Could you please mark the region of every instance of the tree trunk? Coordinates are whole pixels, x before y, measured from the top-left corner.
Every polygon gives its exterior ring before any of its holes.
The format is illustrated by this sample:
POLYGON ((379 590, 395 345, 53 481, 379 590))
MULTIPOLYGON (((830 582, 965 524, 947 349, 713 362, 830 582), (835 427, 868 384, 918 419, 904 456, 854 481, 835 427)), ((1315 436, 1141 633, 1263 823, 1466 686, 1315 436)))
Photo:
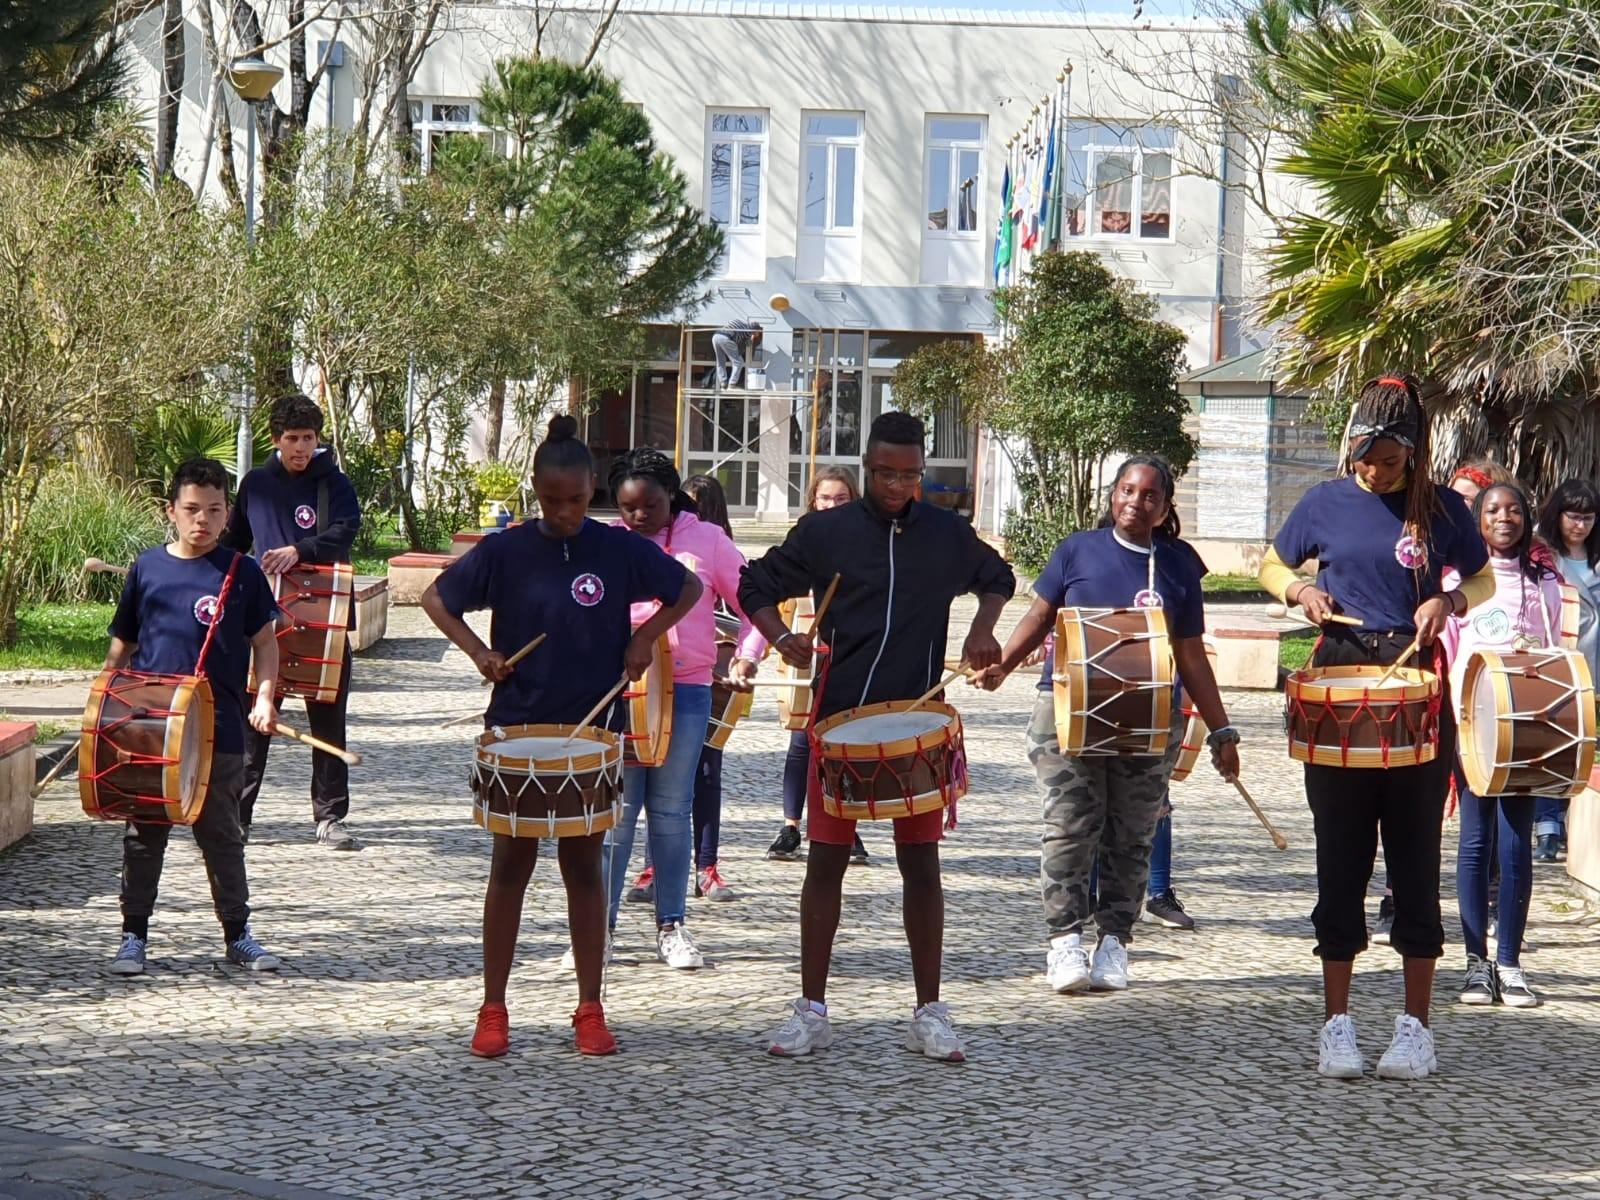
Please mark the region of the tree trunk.
POLYGON ((491 385, 487 404, 485 439, 485 457, 491 461, 497 461, 500 457, 507 384, 506 379, 502 376, 496 378, 491 385))
POLYGON ((175 151, 178 143, 180 110, 185 77, 185 29, 182 0, 164 0, 162 23, 162 42, 163 62, 161 91, 158 102, 154 174, 157 179, 173 177, 175 169, 175 151))

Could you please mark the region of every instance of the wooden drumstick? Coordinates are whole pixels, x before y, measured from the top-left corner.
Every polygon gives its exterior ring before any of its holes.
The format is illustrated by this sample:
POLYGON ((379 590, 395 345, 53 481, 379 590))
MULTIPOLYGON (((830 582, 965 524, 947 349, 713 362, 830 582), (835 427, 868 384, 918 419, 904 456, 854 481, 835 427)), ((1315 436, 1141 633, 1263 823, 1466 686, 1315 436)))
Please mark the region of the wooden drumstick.
MULTIPOLYGON (((508 670, 512 669, 527 655, 541 644, 546 639, 546 633, 540 633, 506 660, 505 664, 508 670)), ((492 681, 486 677, 482 679, 482 686, 489 686, 492 681)))
POLYGON ((438 727, 442 729, 448 728, 467 723, 476 719, 481 720, 485 714, 476 711, 472 711, 444 722, 438 727))
POLYGON ((1269 834, 1277 850, 1286 850, 1288 845, 1287 841, 1271 822, 1251 796, 1241 781, 1235 778, 1233 784, 1257 818, 1269 834))
POLYGON ((362 757, 359 753, 340 748, 308 734, 303 733, 279 721, 274 721, 272 728, 274 732, 313 748, 335 756, 348 765, 359 765, 362 761, 362 757))
POLYGON ((963 677, 968 673, 963 667, 953 671, 927 692, 912 703, 908 708, 915 709, 930 701, 934 696, 956 680, 963 677))
POLYGON ((570 745, 578 736, 582 729, 588 726, 593 720, 632 680, 625 672, 622 677, 578 723, 563 744, 563 746, 570 745))
POLYGON ((1420 648, 1421 640, 1420 632, 1399 656, 1390 664, 1379 678, 1374 686, 1383 686, 1420 648))
MULTIPOLYGON (((771 678, 759 678, 749 681, 751 687, 769 687, 799 689, 814 687, 815 680, 795 680, 771 678)), ((729 681, 720 681, 726 683, 729 681)))
POLYGON ((95 573, 110 573, 125 576, 129 573, 129 568, 110 564, 99 558, 91 557, 85 559, 83 568, 86 572, 95 573))
POLYGON ((33 788, 30 793, 30 799, 37 799, 67 768, 71 764, 77 761, 78 755, 75 749, 63 754, 55 764, 33 788))
POLYGON ((835 573, 816 611, 812 626, 813 639, 819 636, 823 619, 835 595, 841 580, 841 573, 835 573))

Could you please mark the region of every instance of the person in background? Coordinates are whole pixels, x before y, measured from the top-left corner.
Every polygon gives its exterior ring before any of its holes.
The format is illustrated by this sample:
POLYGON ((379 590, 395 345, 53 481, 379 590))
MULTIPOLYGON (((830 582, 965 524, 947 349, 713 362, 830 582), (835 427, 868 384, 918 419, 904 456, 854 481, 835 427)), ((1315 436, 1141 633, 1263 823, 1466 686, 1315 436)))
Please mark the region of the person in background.
MULTIPOLYGON (((769 860, 794 861, 799 858, 802 841, 800 823, 804 810, 811 760, 809 736, 805 729, 792 732, 784 767, 783 788, 784 824, 765 855, 769 860)), ((804 512, 808 513, 828 510, 859 500, 859 494, 853 473, 841 467, 823 467, 816 471, 807 490, 804 512)), ((869 856, 857 832, 850 859, 853 865, 866 865, 869 856)))
POLYGON ((748 349, 760 347, 764 333, 760 326, 746 319, 739 318, 731 321, 712 336, 712 343, 715 360, 715 379, 720 388, 733 388, 739 386, 745 372, 745 360, 748 349))
MULTIPOLYGON (((1578 649, 1588 662, 1591 676, 1600 681, 1600 575, 1595 568, 1600 559, 1600 530, 1597 526, 1597 515, 1600 511, 1600 492, 1592 483, 1572 478, 1559 485, 1548 499, 1539 518, 1538 533, 1557 555, 1557 567, 1564 582, 1576 589, 1579 605, 1578 649)), ((1565 856, 1567 800, 1540 796, 1535 806, 1533 859, 1538 862, 1555 863, 1565 856)))

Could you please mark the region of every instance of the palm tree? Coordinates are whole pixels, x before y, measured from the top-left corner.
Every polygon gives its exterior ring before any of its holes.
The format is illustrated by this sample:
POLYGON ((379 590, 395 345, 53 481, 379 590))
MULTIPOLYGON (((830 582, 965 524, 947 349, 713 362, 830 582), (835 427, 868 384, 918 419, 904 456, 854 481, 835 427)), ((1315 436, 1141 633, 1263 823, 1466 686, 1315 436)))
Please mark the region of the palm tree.
POLYGON ((0 147, 40 152, 57 150, 87 138, 101 109, 117 99, 127 78, 112 25, 113 0, 0 0, 0 147))

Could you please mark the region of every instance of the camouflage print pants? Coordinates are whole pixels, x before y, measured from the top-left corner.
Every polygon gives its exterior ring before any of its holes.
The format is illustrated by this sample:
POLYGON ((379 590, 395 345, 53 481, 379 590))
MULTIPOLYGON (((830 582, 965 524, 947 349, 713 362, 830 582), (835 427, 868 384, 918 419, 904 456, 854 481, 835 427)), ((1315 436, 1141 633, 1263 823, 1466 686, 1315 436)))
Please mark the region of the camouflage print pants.
POLYGON ((1181 722, 1175 719, 1166 757, 1065 757, 1059 750, 1052 695, 1044 692, 1037 701, 1028 732, 1028 753, 1043 792, 1041 883, 1046 922, 1050 936, 1081 931, 1089 916, 1089 880, 1098 857, 1099 866, 1095 918, 1100 935, 1114 935, 1127 945, 1141 908, 1148 880, 1152 842, 1181 738, 1181 722))

